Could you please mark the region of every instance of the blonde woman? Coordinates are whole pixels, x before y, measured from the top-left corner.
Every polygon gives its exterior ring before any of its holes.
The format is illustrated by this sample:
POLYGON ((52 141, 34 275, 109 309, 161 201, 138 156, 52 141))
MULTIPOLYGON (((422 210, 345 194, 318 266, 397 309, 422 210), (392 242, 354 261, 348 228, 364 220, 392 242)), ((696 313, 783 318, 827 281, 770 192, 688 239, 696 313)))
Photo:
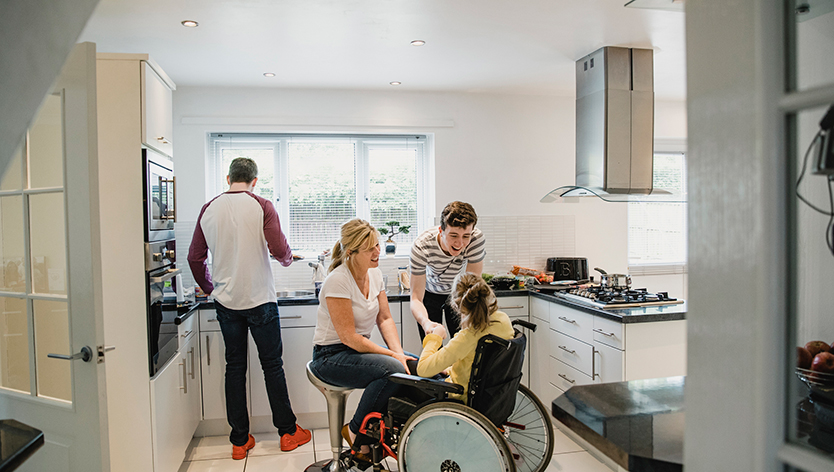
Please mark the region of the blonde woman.
POLYGON ((490 334, 506 339, 513 339, 514 331, 510 319, 505 313, 497 310, 497 301, 493 292, 480 276, 472 273, 466 273, 457 277, 454 283, 451 296, 452 306, 461 317, 460 324, 462 329, 458 331, 445 347, 441 347, 442 340, 446 335, 443 325, 436 325, 426 336, 423 341, 423 349, 418 363, 417 372, 420 376, 431 377, 451 367, 450 374, 446 381, 462 385, 465 389, 462 395, 450 395, 450 397, 466 401, 470 376, 478 342, 483 337, 490 334))
POLYGON ((325 382, 339 386, 365 389, 354 416, 342 430, 342 435, 352 444, 366 415, 371 412, 385 412, 389 397, 398 390, 399 385, 389 381, 388 376, 394 373, 408 373, 406 359, 417 359, 403 352, 396 327, 390 311, 379 265, 380 249, 377 230, 365 220, 354 219, 341 226, 341 237, 332 250, 332 262, 320 293, 311 370, 325 382), (388 348, 382 347, 369 340, 374 325, 378 327, 388 348))

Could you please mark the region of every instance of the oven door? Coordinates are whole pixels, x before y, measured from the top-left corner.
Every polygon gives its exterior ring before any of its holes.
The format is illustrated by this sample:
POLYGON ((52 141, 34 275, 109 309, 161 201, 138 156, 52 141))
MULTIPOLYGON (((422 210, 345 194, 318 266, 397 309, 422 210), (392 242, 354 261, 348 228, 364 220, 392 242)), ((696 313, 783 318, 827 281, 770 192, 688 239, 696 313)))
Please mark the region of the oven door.
POLYGON ((148 325, 149 355, 149 370, 151 378, 174 356, 178 349, 178 329, 176 322, 178 312, 176 304, 165 304, 163 293, 165 282, 171 280, 180 270, 167 268, 160 271, 148 273, 148 325))
POLYGON ((174 239, 174 224, 176 220, 176 182, 173 171, 173 162, 168 158, 149 149, 143 149, 144 173, 144 192, 143 201, 144 205, 146 238, 146 242, 174 239))

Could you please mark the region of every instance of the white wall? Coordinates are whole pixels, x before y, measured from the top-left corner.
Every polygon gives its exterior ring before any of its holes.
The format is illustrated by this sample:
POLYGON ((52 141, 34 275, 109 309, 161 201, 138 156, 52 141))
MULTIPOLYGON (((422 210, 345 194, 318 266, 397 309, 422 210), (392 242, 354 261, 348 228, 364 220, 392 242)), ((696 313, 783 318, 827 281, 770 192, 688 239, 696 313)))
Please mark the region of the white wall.
MULTIPOLYGON (((575 224, 574 254, 547 254, 543 256, 587 256, 590 267, 599 266, 611 272, 625 272, 627 268, 627 206, 587 198, 575 203, 542 204, 538 201, 554 188, 574 183, 575 97, 440 93, 381 92, 329 90, 325 91, 180 87, 174 94, 175 158, 179 196, 178 209, 184 227, 195 220, 203 203, 212 196, 207 194, 206 137, 208 133, 245 131, 292 132, 426 133, 435 135, 435 210, 437 215, 449 200, 462 200, 471 203, 481 217, 536 216, 573 216, 575 224)), ((685 138, 685 105, 681 103, 658 103, 656 122, 664 137, 685 138)), ((524 237, 518 237, 517 245, 529 244, 524 237)))

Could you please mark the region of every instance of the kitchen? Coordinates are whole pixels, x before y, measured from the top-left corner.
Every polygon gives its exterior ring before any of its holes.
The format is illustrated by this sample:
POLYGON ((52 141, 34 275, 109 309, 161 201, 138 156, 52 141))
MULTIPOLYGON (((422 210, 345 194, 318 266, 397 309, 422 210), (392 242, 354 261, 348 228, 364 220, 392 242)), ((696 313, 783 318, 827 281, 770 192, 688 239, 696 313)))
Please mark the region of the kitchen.
MULTIPOLYGON (((541 265, 541 258, 559 253, 519 254, 529 247, 527 236, 552 217, 570 217, 575 225, 574 254, 586 256, 592 263, 616 272, 627 269, 626 211, 619 206, 585 199, 577 203, 542 205, 537 203, 543 195, 558 186, 571 183, 573 174, 574 97, 567 92, 562 96, 516 96, 505 94, 461 94, 434 92, 401 93, 403 89, 386 92, 350 91, 320 91, 260 89, 235 90, 224 87, 180 86, 174 96, 176 159, 184 214, 200 205, 206 200, 205 133, 222 125, 225 131, 272 128, 303 131, 340 128, 358 132, 382 128, 390 130, 432 129, 436 140, 435 207, 455 198, 468 200, 486 216, 501 219, 515 217, 523 231, 512 235, 520 244, 508 244, 506 262, 541 265), (521 149, 524 167, 505 157, 518 155, 521 149), (461 182, 457 176, 464 171, 470 172, 473 179, 461 182), (473 169, 471 163, 486 161, 492 164, 473 169), (549 172, 530 172, 528 168, 546 168, 549 172), (509 185, 511 192, 493 191, 509 185), (264 113, 264 109, 282 111, 278 113, 264 113), (565 143, 564 150, 557 143, 565 143)), ((657 99, 655 137, 677 139, 686 137, 686 107, 684 101, 657 99)), ((682 275, 677 275, 678 283, 652 284, 650 280, 636 282, 653 290, 667 290, 675 296, 688 299, 682 275)), ((571 62, 579 55, 590 51, 577 51, 571 62)))

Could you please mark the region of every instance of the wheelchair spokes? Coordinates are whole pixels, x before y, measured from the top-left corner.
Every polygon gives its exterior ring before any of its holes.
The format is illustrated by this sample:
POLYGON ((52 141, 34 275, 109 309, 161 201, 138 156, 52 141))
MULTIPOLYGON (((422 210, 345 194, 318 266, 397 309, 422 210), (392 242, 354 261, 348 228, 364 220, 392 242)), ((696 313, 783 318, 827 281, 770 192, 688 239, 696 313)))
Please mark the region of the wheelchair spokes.
POLYGON ((547 411, 535 395, 526 386, 520 385, 516 397, 516 404, 513 412, 504 424, 503 436, 510 445, 516 467, 519 472, 540 472, 546 469, 552 457, 554 441, 553 436, 553 427, 547 411))

